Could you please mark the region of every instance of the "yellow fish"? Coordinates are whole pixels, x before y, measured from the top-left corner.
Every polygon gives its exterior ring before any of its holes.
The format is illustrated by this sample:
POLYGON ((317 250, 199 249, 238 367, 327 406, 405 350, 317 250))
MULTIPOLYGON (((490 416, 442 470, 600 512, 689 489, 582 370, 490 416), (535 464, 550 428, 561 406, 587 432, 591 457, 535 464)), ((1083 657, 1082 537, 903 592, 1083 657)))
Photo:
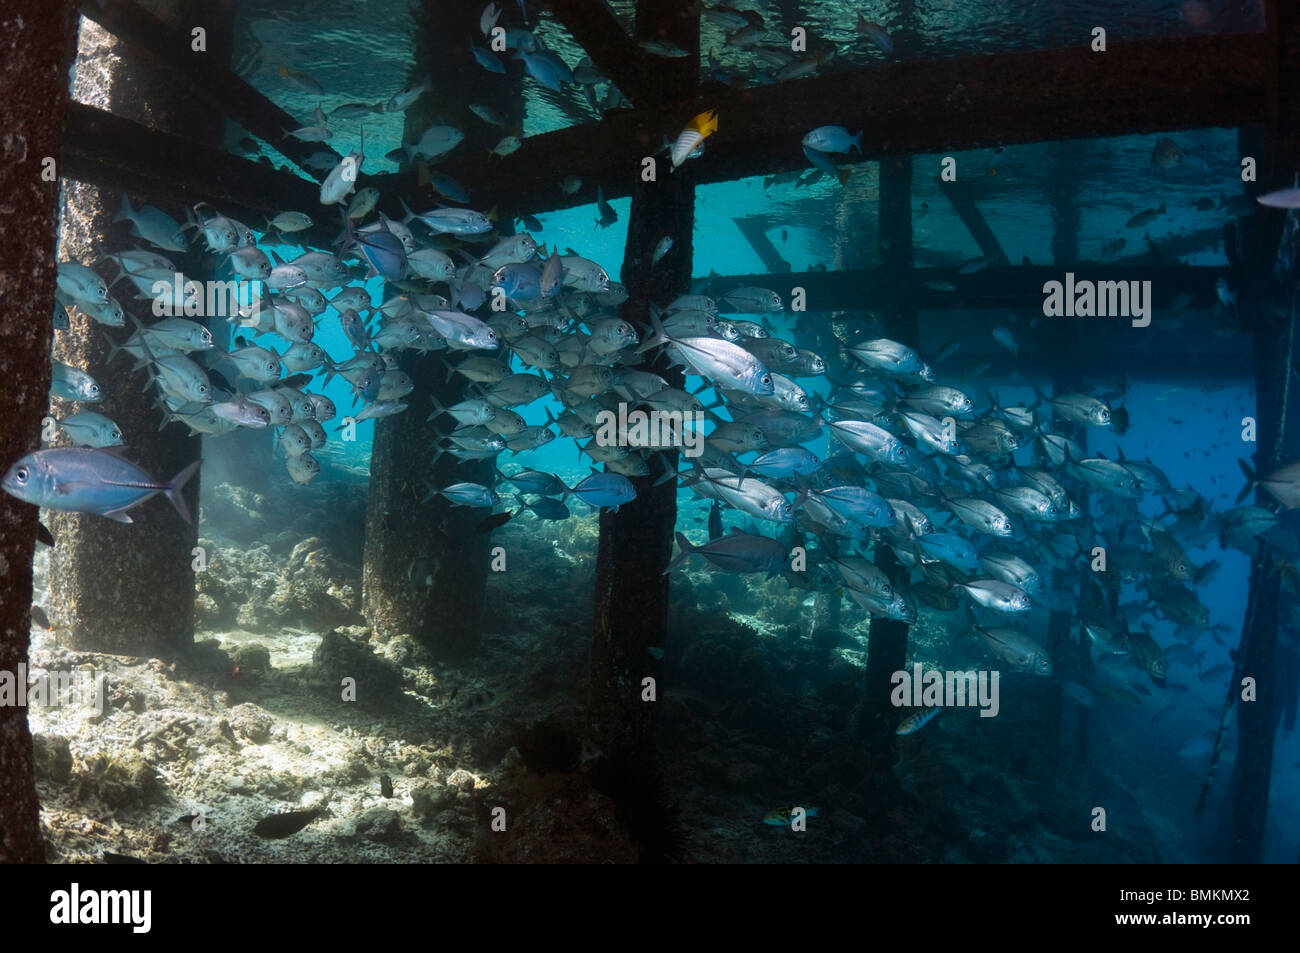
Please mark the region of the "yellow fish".
POLYGON ((714 109, 693 117, 680 134, 671 149, 672 169, 677 168, 697 149, 708 136, 717 131, 718 127, 717 113, 714 109))
POLYGON ((705 138, 718 130, 718 122, 716 110, 710 110, 693 118, 686 128, 696 130, 701 134, 701 138, 705 138))

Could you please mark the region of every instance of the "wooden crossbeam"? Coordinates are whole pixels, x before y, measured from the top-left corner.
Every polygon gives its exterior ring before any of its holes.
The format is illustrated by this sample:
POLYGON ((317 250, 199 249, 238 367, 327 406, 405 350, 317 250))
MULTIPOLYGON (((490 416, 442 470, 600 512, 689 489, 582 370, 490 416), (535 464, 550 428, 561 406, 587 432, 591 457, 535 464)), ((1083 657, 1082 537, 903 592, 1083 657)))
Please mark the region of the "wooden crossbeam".
POLYGON ((258 215, 272 216, 284 209, 301 209, 316 217, 320 199, 316 183, 178 136, 166 134, 85 104, 70 102, 64 132, 61 172, 64 176, 101 187, 147 196, 154 202, 170 200, 189 206, 202 199, 234 217, 253 215, 247 224, 258 225, 258 215))
POLYGON ((318 151, 330 152, 336 162, 340 159, 326 144, 301 142, 287 133, 304 125, 232 71, 215 63, 207 54, 191 52, 191 35, 159 20, 131 0, 86 0, 82 6, 83 15, 98 24, 130 47, 133 55, 152 62, 189 87, 196 97, 196 104, 216 110, 271 145, 314 177, 321 175, 305 167, 304 160, 318 151))
POLYGON ((1178 265, 1102 265, 1083 263, 1067 268, 1031 265, 991 266, 969 275, 958 274, 958 268, 927 268, 911 271, 911 287, 906 287, 906 276, 888 268, 711 277, 697 283, 696 291, 718 297, 739 286, 768 287, 788 298, 791 287, 804 287, 809 312, 882 310, 908 293, 922 309, 939 311, 995 308, 1040 312, 1044 299, 1043 285, 1049 281, 1064 281, 1067 270, 1079 281, 1150 281, 1156 310, 1166 308, 1180 293, 1191 295, 1188 307, 1208 307, 1216 299, 1215 284, 1223 269, 1178 265))
POLYGON ((1217 127, 1237 127, 1267 119, 1270 45, 1264 33, 1151 39, 1114 44, 1102 55, 1083 47, 874 65, 854 71, 741 89, 706 83, 692 99, 608 112, 602 121, 529 137, 516 153, 488 164, 473 156, 451 157, 439 167, 510 214, 533 213, 591 203, 598 183, 609 198, 628 196, 642 157, 657 152, 664 138, 673 138, 690 118, 706 108, 718 109, 720 127, 707 143, 706 155, 676 171, 702 184, 808 167, 799 142, 804 132, 824 123, 864 130, 864 160, 903 154, 931 154, 1029 142, 1067 140, 1217 127), (560 177, 577 174, 585 184, 574 196, 566 196, 557 188, 560 177))

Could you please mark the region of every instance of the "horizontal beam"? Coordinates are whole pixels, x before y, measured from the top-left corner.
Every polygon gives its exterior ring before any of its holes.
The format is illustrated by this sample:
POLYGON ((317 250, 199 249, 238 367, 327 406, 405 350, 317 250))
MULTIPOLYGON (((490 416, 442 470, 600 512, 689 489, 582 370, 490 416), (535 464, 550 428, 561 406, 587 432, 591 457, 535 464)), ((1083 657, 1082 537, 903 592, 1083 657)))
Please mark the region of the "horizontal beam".
MULTIPOLYGON (((514 154, 485 164, 478 156, 452 157, 438 166, 478 194, 489 195, 504 214, 534 213, 591 203, 599 183, 608 198, 628 196, 643 156, 654 154, 700 111, 711 108, 719 112, 719 129, 707 142, 706 154, 675 172, 708 183, 808 167, 800 142, 804 131, 826 123, 864 130, 862 162, 889 155, 947 153, 993 146, 1246 125, 1267 119, 1270 47, 1265 33, 1149 39, 1111 45, 1106 53, 1094 53, 1087 47, 879 64, 853 71, 740 89, 706 83, 692 100, 608 112, 602 120, 530 137, 514 154), (570 173, 583 179, 583 187, 572 196, 563 195, 557 181, 570 173)), ((667 163, 661 160, 658 174, 667 174, 667 163)))
POLYGON ((889 269, 852 270, 730 276, 715 276, 694 281, 696 292, 718 297, 740 286, 768 287, 788 301, 791 288, 803 287, 809 312, 886 310, 908 295, 918 308, 932 311, 1006 309, 1042 314, 1045 282, 1064 281, 1068 270, 1076 281, 1150 281, 1154 309, 1165 309, 1180 293, 1192 296, 1188 307, 1209 307, 1216 298, 1215 284, 1224 269, 1179 265, 1101 265, 1085 263, 1067 268, 1029 265, 991 266, 972 274, 961 275, 958 268, 928 268, 911 271, 911 291, 907 288, 908 274, 889 269))
POLYGON ((252 215, 249 226, 261 225, 256 216, 272 216, 284 209, 316 210, 319 200, 319 187, 313 182, 184 138, 159 131, 84 104, 70 101, 64 133, 61 172, 66 177, 103 188, 145 196, 155 203, 171 201, 188 206, 202 200, 237 218, 252 215))
MULTIPOLYGON (((1178 353, 1162 350, 1152 350, 1136 354, 1130 349, 1116 347, 1106 350, 1087 348, 1078 353, 1071 352, 1069 364, 1072 374, 1085 381, 1154 380, 1176 382, 1189 390, 1199 381, 1236 382, 1253 383, 1254 366, 1249 337, 1242 337, 1242 343, 1215 352, 1178 353)), ((994 351, 966 346, 985 332, 975 330, 968 323, 959 327, 936 329, 936 334, 923 336, 919 349, 923 357, 934 357, 947 341, 961 338, 964 342, 955 355, 935 369, 938 382, 969 389, 984 386, 1024 386, 1030 382, 1045 382, 1055 379, 1055 354, 1023 350, 1017 357, 1004 350, 994 351)), ((1138 335, 1143 331, 1134 328, 1133 334, 1138 335)), ((922 315, 922 326, 929 318, 922 315)))
POLYGON ((215 110, 271 145, 317 180, 320 175, 304 166, 304 160, 318 151, 330 152, 337 163, 340 157, 325 144, 302 142, 286 133, 306 125, 279 107, 256 88, 228 69, 214 63, 207 54, 192 52, 190 32, 178 30, 163 22, 130 0, 84 0, 82 14, 128 45, 135 56, 151 61, 179 82, 185 82, 197 99, 196 108, 204 107, 215 110))

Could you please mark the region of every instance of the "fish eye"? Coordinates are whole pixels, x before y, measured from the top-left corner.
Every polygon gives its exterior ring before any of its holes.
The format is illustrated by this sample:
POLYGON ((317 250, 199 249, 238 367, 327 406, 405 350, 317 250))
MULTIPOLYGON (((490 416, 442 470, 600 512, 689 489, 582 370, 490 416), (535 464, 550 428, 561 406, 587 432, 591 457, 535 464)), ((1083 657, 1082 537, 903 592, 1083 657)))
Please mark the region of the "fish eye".
POLYGON ((115 440, 121 440, 121 433, 116 429, 112 429, 109 434, 110 439, 115 440))
POLYGON ((21 467, 15 472, 16 479, 19 484, 25 484, 29 478, 29 470, 25 467, 21 467))

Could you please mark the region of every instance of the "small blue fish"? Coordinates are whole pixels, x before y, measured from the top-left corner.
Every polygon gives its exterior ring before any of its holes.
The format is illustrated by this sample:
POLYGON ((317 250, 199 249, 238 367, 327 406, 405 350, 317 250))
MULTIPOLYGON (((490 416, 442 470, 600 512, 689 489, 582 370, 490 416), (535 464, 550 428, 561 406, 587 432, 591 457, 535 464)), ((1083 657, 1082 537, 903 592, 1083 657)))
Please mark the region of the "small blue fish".
POLYGON ((542 295, 541 281, 543 268, 535 262, 528 263, 511 263, 504 265, 495 272, 491 282, 492 286, 502 288, 507 298, 520 302, 534 300, 542 295))
POLYGON ((443 196, 456 202, 467 203, 469 199, 467 190, 460 182, 451 176, 441 172, 429 171, 428 176, 430 183, 437 192, 443 196))
POLYGON ((481 307, 486 300, 486 293, 482 287, 476 283, 468 280, 457 286, 451 286, 451 302, 452 306, 466 312, 472 312, 481 307))
POLYGON ((802 140, 802 144, 805 148, 824 153, 847 153, 855 148, 860 155, 862 151, 861 141, 863 133, 861 131, 853 137, 844 126, 827 125, 816 128, 805 135, 802 140))
POLYGON ((842 185, 846 183, 851 173, 850 169, 841 169, 830 159, 826 153, 803 146, 803 152, 813 166, 826 174, 838 179, 842 185))
POLYGON ((373 401, 377 398, 383 375, 377 372, 367 371, 360 376, 353 384, 353 398, 368 402, 373 401))
POLYGON ((523 60, 526 70, 538 83, 555 92, 561 92, 565 83, 572 84, 574 79, 571 69, 555 55, 546 50, 538 50, 530 53, 521 49, 516 52, 516 58, 523 60))
POLYGON ((470 48, 475 59, 484 69, 498 74, 505 75, 506 71, 504 64, 491 52, 482 48, 476 44, 471 43, 470 48))
POLYGON ((884 29, 878 24, 867 20, 859 13, 857 17, 856 32, 869 38, 879 46, 885 53, 892 53, 894 48, 893 40, 884 29))
POLYGON ((387 280, 401 280, 406 274, 408 263, 405 247, 400 238, 393 233, 383 219, 374 230, 358 233, 352 228, 351 221, 344 213, 343 217, 347 238, 351 244, 359 247, 371 270, 367 277, 380 276, 387 280))
POLYGON ((593 468, 592 474, 573 487, 568 489, 566 496, 572 494, 595 508, 611 507, 616 511, 622 504, 632 501, 636 496, 636 489, 629 479, 619 474, 598 471, 593 468))

